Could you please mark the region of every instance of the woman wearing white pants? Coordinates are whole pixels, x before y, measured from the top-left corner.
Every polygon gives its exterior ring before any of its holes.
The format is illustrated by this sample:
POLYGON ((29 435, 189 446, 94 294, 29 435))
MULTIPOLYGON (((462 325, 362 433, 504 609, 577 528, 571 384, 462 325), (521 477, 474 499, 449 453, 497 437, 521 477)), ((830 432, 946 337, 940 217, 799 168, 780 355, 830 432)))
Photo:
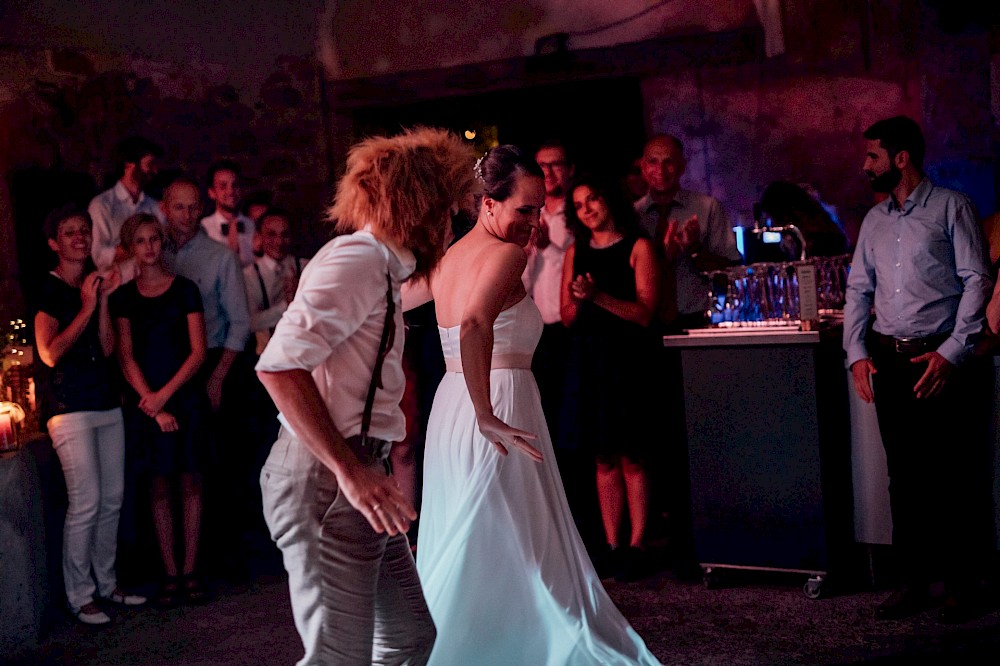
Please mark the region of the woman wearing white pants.
POLYGON ((107 301, 119 282, 118 270, 87 273, 91 243, 91 222, 86 213, 63 208, 51 214, 44 224, 49 246, 59 257, 59 264, 43 281, 34 325, 39 364, 36 374, 41 416, 62 466, 67 488, 68 507, 64 526, 63 569, 67 600, 71 611, 82 623, 94 625, 110 623, 110 617, 94 602, 97 596, 122 605, 144 604, 145 598, 126 594, 118 587, 114 568, 119 517, 124 485, 124 439, 122 415, 110 358, 114 345, 107 301))

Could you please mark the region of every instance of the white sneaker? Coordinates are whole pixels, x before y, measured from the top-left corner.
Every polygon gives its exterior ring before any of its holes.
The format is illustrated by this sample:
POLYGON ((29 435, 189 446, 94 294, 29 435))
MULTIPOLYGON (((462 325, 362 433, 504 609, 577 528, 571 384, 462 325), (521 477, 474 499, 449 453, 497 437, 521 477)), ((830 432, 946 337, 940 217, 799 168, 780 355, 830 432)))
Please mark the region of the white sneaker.
POLYGON ((141 595, 129 594, 125 593, 121 588, 116 587, 112 593, 106 597, 107 600, 120 605, 127 606, 141 606, 147 602, 147 598, 141 595))
POLYGON ((91 602, 75 610, 74 614, 77 620, 84 624, 96 626, 108 624, 111 622, 111 618, 97 607, 93 602, 91 602))

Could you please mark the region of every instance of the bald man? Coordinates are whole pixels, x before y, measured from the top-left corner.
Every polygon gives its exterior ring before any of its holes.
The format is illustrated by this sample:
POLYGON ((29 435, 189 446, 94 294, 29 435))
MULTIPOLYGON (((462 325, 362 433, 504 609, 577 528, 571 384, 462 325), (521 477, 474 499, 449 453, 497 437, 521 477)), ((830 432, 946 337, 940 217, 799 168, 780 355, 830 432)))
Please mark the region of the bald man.
POLYGON ((214 438, 206 472, 205 505, 205 552, 210 568, 235 578, 244 575, 247 564, 244 540, 251 534, 265 529, 254 506, 259 504, 255 481, 253 448, 250 444, 254 437, 255 415, 246 413, 247 392, 254 380, 250 361, 243 352, 250 335, 250 320, 242 272, 237 255, 225 245, 211 239, 199 222, 203 211, 200 188, 192 179, 179 178, 165 189, 161 207, 167 222, 167 241, 164 245, 164 260, 169 269, 197 283, 203 301, 207 344, 207 357, 198 377, 205 387, 212 410, 214 438))
POLYGON ((647 194, 634 203, 643 231, 655 242, 665 264, 662 272, 665 282, 661 291, 660 321, 667 327, 696 328, 708 325, 706 315, 708 282, 700 273, 740 263, 741 259, 729 218, 719 201, 711 196, 682 188, 681 181, 686 166, 683 145, 676 137, 657 133, 645 143, 641 163, 641 173, 648 187, 647 194))

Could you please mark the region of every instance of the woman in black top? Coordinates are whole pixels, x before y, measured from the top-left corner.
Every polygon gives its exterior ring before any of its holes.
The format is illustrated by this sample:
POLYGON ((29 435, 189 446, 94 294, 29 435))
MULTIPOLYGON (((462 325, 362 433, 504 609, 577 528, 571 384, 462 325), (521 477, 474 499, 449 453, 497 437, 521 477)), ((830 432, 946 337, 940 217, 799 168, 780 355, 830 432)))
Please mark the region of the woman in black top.
POLYGON ((129 442, 134 442, 152 475, 151 502, 155 527, 166 576, 156 602, 162 606, 173 606, 182 592, 192 601, 204 601, 205 593, 195 574, 201 523, 202 495, 201 469, 207 434, 208 398, 199 382, 191 382, 206 356, 206 336, 200 291, 193 281, 170 272, 162 263, 163 227, 153 215, 137 214, 125 220, 121 232, 122 248, 134 259, 139 273, 134 281, 124 285, 112 299, 111 307, 119 339, 119 355, 124 375, 134 392, 130 401, 129 442), (174 542, 175 521, 182 524, 184 560, 179 565, 174 542), (180 511, 173 510, 174 491, 179 491, 180 511))
POLYGON ((577 447, 595 456, 597 496, 611 565, 598 567, 622 580, 640 577, 646 569, 643 553, 649 507, 649 491, 645 467, 650 445, 650 427, 654 406, 649 402, 652 360, 657 352, 649 324, 657 309, 660 271, 652 242, 640 236, 634 214, 617 185, 604 179, 586 175, 575 181, 567 197, 566 222, 575 239, 564 260, 560 314, 571 335, 566 389, 559 431, 560 445, 563 449, 577 447), (629 521, 628 543, 622 543, 623 515, 627 509, 629 521))
POLYGON ((110 623, 110 617, 94 602, 97 596, 122 605, 144 604, 145 598, 127 594, 118 587, 115 566, 118 525, 124 485, 124 441, 122 413, 110 355, 114 345, 107 300, 120 281, 117 269, 101 274, 90 272, 91 220, 85 212, 62 208, 49 216, 44 225, 49 245, 59 258, 58 266, 42 281, 35 320, 36 353, 41 362, 36 367, 41 421, 50 436, 64 472, 68 501, 63 534, 63 568, 66 596, 71 611, 82 623, 94 625, 110 623))

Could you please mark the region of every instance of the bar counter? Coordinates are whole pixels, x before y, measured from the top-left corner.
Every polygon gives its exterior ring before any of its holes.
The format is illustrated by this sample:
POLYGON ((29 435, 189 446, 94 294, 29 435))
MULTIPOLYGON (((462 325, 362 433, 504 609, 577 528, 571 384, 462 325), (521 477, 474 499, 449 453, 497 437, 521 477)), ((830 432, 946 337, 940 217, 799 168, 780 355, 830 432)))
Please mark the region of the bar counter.
POLYGON ((804 573, 808 578, 804 590, 809 597, 818 597, 827 574, 839 567, 853 542, 851 448, 848 401, 841 346, 841 325, 828 322, 813 331, 799 331, 795 326, 692 330, 662 339, 667 352, 679 353, 689 468, 693 539, 696 555, 708 585, 724 569, 754 569, 804 573))
POLYGON ((795 327, 753 327, 695 329, 687 331, 682 335, 663 336, 664 347, 671 348, 713 347, 724 346, 731 347, 815 344, 820 341, 820 331, 802 331, 795 327))
MULTIPOLYGON (((697 329, 662 338, 666 351, 679 354, 691 491, 692 528, 696 555, 709 583, 709 574, 720 569, 739 568, 802 572, 811 576, 813 593, 829 571, 846 562, 855 544, 870 547, 891 544, 892 529, 886 463, 874 405, 863 402, 854 391, 842 348, 842 325, 834 318, 822 322, 817 331, 800 331, 794 326, 697 329)), ((993 430, 990 441, 995 541, 1000 552, 1000 395, 994 389, 993 430)), ((994 356, 995 386, 1000 388, 1000 358, 994 356)))

